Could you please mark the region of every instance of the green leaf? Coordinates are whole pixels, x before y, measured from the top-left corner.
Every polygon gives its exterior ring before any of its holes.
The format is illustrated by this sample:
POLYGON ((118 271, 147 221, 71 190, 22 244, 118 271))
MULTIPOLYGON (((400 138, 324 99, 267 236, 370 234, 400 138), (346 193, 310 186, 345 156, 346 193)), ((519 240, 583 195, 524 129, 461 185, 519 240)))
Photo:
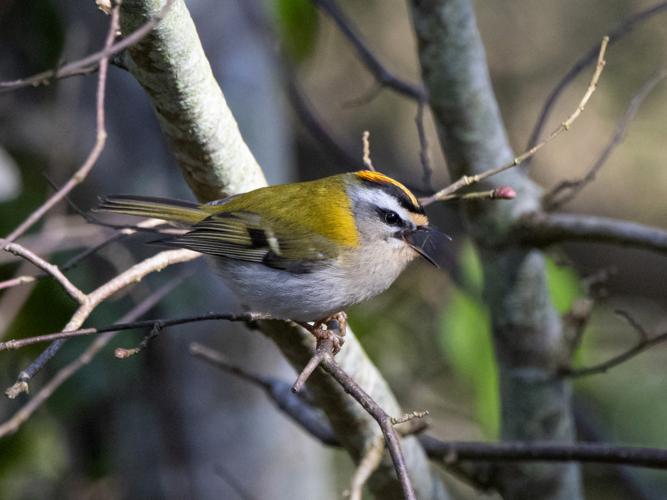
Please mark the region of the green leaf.
POLYGON ((301 61, 313 52, 318 32, 318 13, 310 0, 275 0, 272 4, 280 36, 285 50, 296 62, 301 61))

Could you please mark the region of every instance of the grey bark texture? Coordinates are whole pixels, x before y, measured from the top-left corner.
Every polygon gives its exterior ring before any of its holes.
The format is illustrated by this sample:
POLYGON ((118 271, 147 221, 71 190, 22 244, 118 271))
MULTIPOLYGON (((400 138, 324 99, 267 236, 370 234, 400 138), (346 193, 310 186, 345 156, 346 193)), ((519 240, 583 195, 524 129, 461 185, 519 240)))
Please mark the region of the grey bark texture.
MULTIPOLYGON (((512 233, 512 228, 522 215, 538 209, 540 190, 521 170, 513 169, 500 175, 489 178, 481 190, 510 184, 518 193, 514 201, 467 203, 465 213, 468 229, 476 242, 483 263, 485 287, 484 295, 492 313, 493 335, 500 375, 502 439, 509 440, 572 442, 576 436, 571 412, 571 384, 556 377, 557 366, 567 352, 560 319, 551 302, 547 287, 544 255, 539 251, 521 246, 512 233)), ((472 3, 468 0, 412 0, 412 12, 422 70, 439 136, 452 178, 476 174, 511 161, 514 155, 508 141, 489 77, 484 48, 477 27, 472 3)), ((574 464, 557 465, 532 463, 505 465, 498 468, 497 487, 505 499, 575 500, 582 497, 579 466, 574 464)))
MULTIPOLYGON (((130 50, 132 73, 142 85, 150 97, 163 130, 181 167, 184 176, 199 199, 205 201, 266 185, 260 168, 243 140, 222 92, 214 78, 200 44, 195 27, 182 0, 176 0, 164 20, 155 31, 130 50)), ((309 389, 332 423, 338 437, 356 462, 380 432, 377 423, 328 376, 317 371, 307 384, 309 389)), ((367 357, 349 328, 345 345, 336 358, 346 372, 390 414, 398 416, 403 412, 378 370, 367 357)), ((440 479, 429 463, 423 450, 415 438, 402 439, 402 447, 409 473, 419 499, 445 499, 447 495, 440 479)), ((262 331, 274 340, 296 370, 300 370, 312 354, 313 338, 303 330, 287 327, 284 323, 263 322, 262 331)), ((125 33, 135 29, 160 10, 164 2, 159 0, 124 0, 121 12, 121 29, 125 33)), ((377 497, 385 499, 402 498, 401 490, 390 461, 387 456, 382 465, 372 477, 368 486, 377 497)))

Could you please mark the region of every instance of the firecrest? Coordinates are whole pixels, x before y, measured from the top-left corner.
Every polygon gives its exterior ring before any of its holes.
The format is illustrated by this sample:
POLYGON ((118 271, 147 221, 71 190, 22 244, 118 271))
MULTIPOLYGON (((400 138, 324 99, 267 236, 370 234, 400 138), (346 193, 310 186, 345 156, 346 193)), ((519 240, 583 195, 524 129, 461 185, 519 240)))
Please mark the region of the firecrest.
POLYGON ((188 231, 156 242, 168 246, 185 248, 213 256, 223 277, 244 305, 255 311, 267 313, 274 317, 304 322, 321 321, 385 290, 414 258, 420 255, 436 266, 444 243, 449 237, 430 226, 422 206, 414 194, 398 181, 376 171, 357 171, 328 177, 313 181, 270 186, 205 204, 139 196, 109 196, 102 199, 97 210, 162 219, 186 227, 188 231))

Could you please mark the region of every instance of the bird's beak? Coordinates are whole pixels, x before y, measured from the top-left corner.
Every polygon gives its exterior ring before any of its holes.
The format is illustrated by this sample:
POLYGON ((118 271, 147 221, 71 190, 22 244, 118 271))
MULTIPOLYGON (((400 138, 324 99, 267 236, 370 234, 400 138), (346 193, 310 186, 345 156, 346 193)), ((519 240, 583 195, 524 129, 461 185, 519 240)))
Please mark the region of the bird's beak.
POLYGON ((436 267, 440 268, 445 256, 444 245, 451 240, 450 236, 430 226, 419 226, 418 228, 402 231, 401 236, 404 241, 424 258, 436 267))

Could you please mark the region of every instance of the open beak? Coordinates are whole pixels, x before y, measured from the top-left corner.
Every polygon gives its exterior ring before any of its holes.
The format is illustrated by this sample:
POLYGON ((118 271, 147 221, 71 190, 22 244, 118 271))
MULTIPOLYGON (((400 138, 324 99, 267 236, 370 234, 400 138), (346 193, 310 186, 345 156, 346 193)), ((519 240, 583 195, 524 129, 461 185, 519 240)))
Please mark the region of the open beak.
POLYGON ((404 241, 424 258, 436 267, 440 268, 445 256, 444 245, 453 238, 432 227, 426 226, 420 226, 415 229, 406 230, 401 233, 401 236, 404 241))

